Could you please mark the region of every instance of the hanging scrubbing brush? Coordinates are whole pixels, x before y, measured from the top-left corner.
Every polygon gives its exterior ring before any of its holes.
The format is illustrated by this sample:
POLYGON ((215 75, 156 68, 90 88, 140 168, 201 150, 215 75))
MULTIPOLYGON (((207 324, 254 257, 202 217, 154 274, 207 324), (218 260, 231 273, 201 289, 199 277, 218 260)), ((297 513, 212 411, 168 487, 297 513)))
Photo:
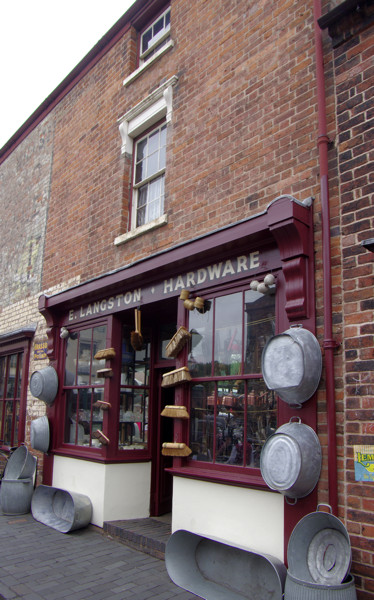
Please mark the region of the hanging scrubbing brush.
POLYGON ((135 309, 135 331, 131 331, 131 344, 133 348, 135 351, 140 350, 142 349, 143 345, 143 338, 141 332, 141 312, 139 309, 135 309))

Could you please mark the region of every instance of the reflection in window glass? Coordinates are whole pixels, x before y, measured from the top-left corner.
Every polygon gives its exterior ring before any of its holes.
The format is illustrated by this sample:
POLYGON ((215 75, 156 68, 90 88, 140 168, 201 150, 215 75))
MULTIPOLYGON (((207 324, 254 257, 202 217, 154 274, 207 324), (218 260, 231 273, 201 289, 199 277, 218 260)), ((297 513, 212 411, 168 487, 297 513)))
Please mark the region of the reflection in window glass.
POLYGON ((268 390, 261 377, 261 356, 265 343, 275 332, 275 298, 271 295, 264 295, 251 290, 215 297, 205 304, 208 308, 205 312, 193 311, 190 316, 190 328, 192 339, 188 363, 194 383, 191 388, 191 399, 190 444, 193 460, 240 466, 259 468, 261 450, 266 440, 277 428, 277 408, 274 393, 268 390))
POLYGON ((21 352, 4 356, 0 358, 0 438, 2 445, 9 446, 13 446, 17 445, 19 437, 19 419, 23 360, 23 353, 21 352))
POLYGON ((149 334, 143 327, 143 346, 141 350, 135 351, 131 345, 131 329, 124 325, 122 340, 121 375, 119 417, 118 445, 120 449, 126 450, 145 449, 148 444, 148 422, 149 388, 150 358, 151 346, 149 339, 149 334))
POLYGON ((105 367, 105 359, 97 360, 95 354, 106 347, 106 326, 98 326, 71 333, 67 341, 66 348, 65 375, 64 381, 65 385, 65 419, 64 442, 76 445, 94 447, 101 445, 93 436, 94 432, 98 429, 102 430, 103 415, 98 402, 104 400, 104 379, 98 376, 98 370, 105 367))

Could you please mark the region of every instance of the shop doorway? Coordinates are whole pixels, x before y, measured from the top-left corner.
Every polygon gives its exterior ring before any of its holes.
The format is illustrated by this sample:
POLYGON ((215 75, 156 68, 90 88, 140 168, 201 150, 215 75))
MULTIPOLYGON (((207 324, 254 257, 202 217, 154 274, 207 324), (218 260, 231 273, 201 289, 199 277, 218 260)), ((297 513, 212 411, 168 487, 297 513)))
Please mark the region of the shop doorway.
POLYGON ((156 401, 154 406, 153 415, 153 450, 151 492, 150 512, 152 516, 160 516, 171 512, 172 508, 172 494, 173 478, 171 474, 167 472, 168 468, 172 467, 172 457, 162 455, 162 443, 173 441, 173 419, 162 417, 161 413, 165 405, 174 404, 174 388, 161 388, 162 374, 171 369, 156 369, 155 378, 155 383, 156 387, 155 394, 156 401))

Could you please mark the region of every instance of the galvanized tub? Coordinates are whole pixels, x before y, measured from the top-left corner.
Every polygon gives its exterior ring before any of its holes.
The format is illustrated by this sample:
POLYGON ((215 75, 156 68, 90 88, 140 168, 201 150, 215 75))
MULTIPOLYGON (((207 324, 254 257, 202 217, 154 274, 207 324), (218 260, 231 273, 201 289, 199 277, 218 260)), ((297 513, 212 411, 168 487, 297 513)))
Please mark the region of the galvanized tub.
POLYGON ((165 563, 169 576, 176 585, 206 600, 241 600, 245 599, 256 600, 281 600, 287 571, 283 563, 274 557, 235 547, 181 529, 172 534, 166 546, 165 563))
POLYGON ((30 443, 32 448, 40 451, 45 453, 48 452, 50 441, 50 435, 49 422, 47 417, 43 416, 33 420, 30 426, 30 443))
POLYGON ((63 533, 67 533, 77 529, 84 528, 90 523, 92 515, 92 505, 90 499, 85 495, 49 486, 39 485, 36 489, 32 498, 31 507, 31 511, 34 519, 42 523, 63 533))
POLYGON ((265 383, 270 390, 274 390, 282 400, 292 405, 300 405, 309 399, 317 389, 322 374, 322 353, 317 339, 311 332, 300 325, 292 327, 284 332, 269 339, 264 348, 262 355, 262 372, 265 383))
POLYGON ((3 477, 0 488, 0 500, 2 511, 5 515, 18 515, 25 514, 30 512, 32 496, 34 491, 34 483, 32 478, 14 479, 4 479, 3 477))
POLYGON ((58 378, 56 370, 51 365, 33 373, 30 378, 30 391, 33 396, 43 401, 48 405, 52 405, 57 394, 58 388, 58 378))
POLYGON ((297 523, 290 536, 287 553, 289 574, 302 581, 314 584, 329 585, 338 585, 342 583, 349 573, 351 564, 351 549, 349 535, 346 529, 340 520, 332 514, 319 510, 323 505, 318 505, 316 512, 308 514, 297 523))
POLYGON ((289 573, 287 575, 285 586, 284 600, 356 600, 357 598, 354 579, 350 574, 343 583, 332 585, 312 584, 298 579, 289 573))
POLYGON ((260 467, 262 476, 270 489, 281 492, 288 498, 302 498, 310 494, 316 485, 320 475, 322 460, 321 446, 318 437, 312 428, 302 423, 299 418, 291 418, 290 422, 279 427, 273 435, 268 438, 262 450, 260 458, 260 467))
POLYGON ((30 453, 25 445, 21 445, 10 455, 4 473, 3 479, 12 480, 29 478, 33 478, 36 470, 36 458, 30 453))

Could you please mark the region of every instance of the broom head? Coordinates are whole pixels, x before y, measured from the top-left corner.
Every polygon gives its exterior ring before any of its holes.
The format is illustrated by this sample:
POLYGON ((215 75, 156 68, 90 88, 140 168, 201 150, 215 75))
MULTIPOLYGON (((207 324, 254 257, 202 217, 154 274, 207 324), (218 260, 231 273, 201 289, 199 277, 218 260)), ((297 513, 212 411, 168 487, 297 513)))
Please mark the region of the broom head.
POLYGON ((182 443, 166 443, 166 442, 162 444, 162 455, 166 456, 185 457, 190 455, 192 451, 186 444, 182 443))
POLYGON ((171 405, 166 405, 161 413, 161 416, 175 418, 189 419, 189 414, 185 407, 183 406, 171 405))
POLYGON ((184 367, 177 369, 164 374, 163 373, 163 378, 161 386, 165 388, 174 386, 191 380, 191 376, 188 367, 184 367))
POLYGON ((95 355, 94 358, 95 360, 110 359, 114 358, 116 354, 114 348, 106 348, 108 349, 103 349, 98 351, 95 355))
POLYGON ((176 358, 178 355, 185 345, 191 338, 191 334, 185 327, 181 326, 166 346, 165 353, 167 357, 171 357, 176 358))

